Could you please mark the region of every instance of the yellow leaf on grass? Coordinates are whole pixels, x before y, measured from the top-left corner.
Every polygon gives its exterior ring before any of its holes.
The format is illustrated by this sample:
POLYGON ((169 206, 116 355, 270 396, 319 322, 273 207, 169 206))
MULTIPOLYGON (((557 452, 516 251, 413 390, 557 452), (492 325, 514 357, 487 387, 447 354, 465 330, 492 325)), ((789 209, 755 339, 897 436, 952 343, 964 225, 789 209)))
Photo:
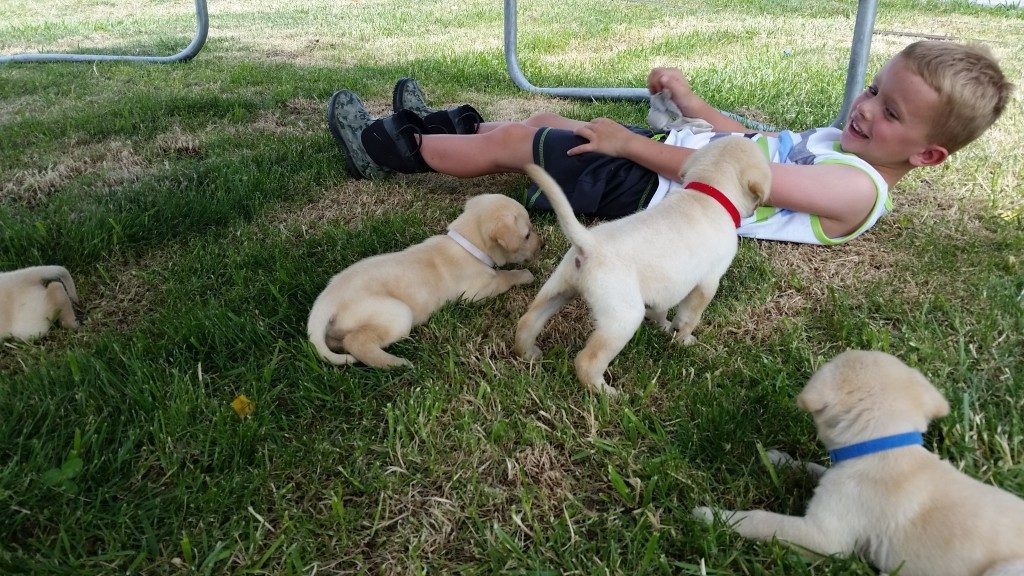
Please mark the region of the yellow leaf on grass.
POLYGON ((239 417, 244 418, 250 415, 255 410, 255 404, 244 395, 238 395, 230 405, 239 417))

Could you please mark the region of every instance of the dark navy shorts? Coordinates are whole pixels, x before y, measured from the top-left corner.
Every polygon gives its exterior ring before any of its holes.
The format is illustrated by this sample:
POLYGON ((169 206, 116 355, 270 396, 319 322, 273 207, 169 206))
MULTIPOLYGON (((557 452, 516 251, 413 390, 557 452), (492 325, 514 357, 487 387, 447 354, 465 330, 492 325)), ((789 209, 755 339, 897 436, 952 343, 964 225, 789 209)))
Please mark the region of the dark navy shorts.
MULTIPOLYGON (((542 127, 534 136, 533 147, 534 162, 546 169, 563 189, 575 213, 580 215, 611 219, 619 218, 639 211, 646 207, 658 185, 658 174, 629 160, 596 153, 588 153, 576 156, 568 156, 566 151, 588 141, 569 130, 542 127)), ((524 204, 529 210, 551 211, 552 207, 544 195, 535 184, 531 184, 527 191, 524 204)), ((663 135, 644 128, 627 126, 632 131, 647 137, 656 138, 663 135)))

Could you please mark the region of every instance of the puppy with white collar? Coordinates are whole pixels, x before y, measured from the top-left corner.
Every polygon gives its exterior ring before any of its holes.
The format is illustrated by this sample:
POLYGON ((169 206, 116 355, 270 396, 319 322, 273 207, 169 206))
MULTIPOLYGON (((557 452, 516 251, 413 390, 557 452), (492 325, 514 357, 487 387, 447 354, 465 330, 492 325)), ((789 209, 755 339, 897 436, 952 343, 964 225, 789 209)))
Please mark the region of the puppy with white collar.
POLYGON ((560 186, 540 166, 530 165, 525 169, 547 196, 572 246, 517 324, 514 349, 519 356, 533 361, 542 355, 535 341, 549 318, 578 295, 586 300, 596 328, 574 360, 578 379, 593 391, 614 395, 619 392, 604 381, 604 371, 640 326, 646 316, 684 345, 696 341, 692 333, 738 250, 737 228, 741 217, 749 216, 769 194, 771 177, 768 161, 758 146, 746 137, 723 137, 696 151, 681 169, 682 189, 671 193, 660 203, 643 211, 587 229, 577 220, 560 186), (667 320, 669 309, 675 309, 672 321, 667 320))
POLYGON ((448 235, 437 235, 399 252, 377 255, 355 263, 333 277, 314 303, 307 324, 308 336, 322 358, 337 365, 359 362, 375 367, 410 366, 410 361, 385 352, 383 348, 409 335, 413 327, 426 322, 430 315, 448 301, 460 299, 475 301, 498 295, 517 285, 532 282, 533 276, 529 270, 499 270, 494 267, 511 263, 521 263, 534 258, 541 245, 524 207, 513 199, 499 194, 482 194, 469 199, 461 215, 448 226, 448 235))
POLYGON ((79 325, 73 307, 78 301, 76 287, 68 271, 62 266, 37 266, 0 273, 0 340, 11 337, 23 340, 30 340, 46 335, 56 318, 64 328, 76 329, 79 325))
MULTIPOLYGON (((763 540, 777 538, 803 550, 824 555, 857 553, 884 572, 899 569, 900 576, 1024 576, 1024 500, 998 488, 970 478, 923 447, 922 435, 931 420, 949 413, 949 404, 922 374, 887 353, 867 351, 845 351, 815 373, 796 400, 798 405, 812 414, 821 440, 833 459, 830 469, 812 464, 801 465, 821 478, 802 518, 758 510, 732 511, 700 507, 693 514, 710 523, 716 515, 744 537, 763 540)), ((770 458, 777 464, 797 464, 790 456, 776 451, 770 458)))

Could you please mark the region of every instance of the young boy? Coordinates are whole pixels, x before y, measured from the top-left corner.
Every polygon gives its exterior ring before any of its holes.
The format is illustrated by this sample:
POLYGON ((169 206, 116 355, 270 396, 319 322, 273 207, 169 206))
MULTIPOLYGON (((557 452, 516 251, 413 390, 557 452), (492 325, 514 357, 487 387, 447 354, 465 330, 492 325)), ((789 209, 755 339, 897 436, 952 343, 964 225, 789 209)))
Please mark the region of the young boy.
MULTIPOLYGON (((694 150, 719 137, 740 132, 758 142, 773 165, 770 204, 743 221, 738 231, 741 236, 819 244, 839 244, 861 235, 891 208, 888 190, 913 168, 938 165, 989 127, 1002 112, 1013 89, 987 47, 937 41, 919 41, 908 46, 883 66, 871 83, 853 102, 844 129, 818 128, 796 133, 790 131, 751 133, 741 123, 717 111, 693 92, 680 70, 672 68, 654 68, 646 80, 652 95, 665 90, 684 115, 704 119, 714 131, 696 133, 688 128, 660 132, 625 126, 601 117, 588 123, 548 113, 537 114, 522 122, 486 122, 468 105, 449 110, 431 110, 414 81, 405 78, 396 85, 394 94, 395 114, 378 120, 370 116, 356 95, 343 89, 330 98, 327 123, 345 156, 347 170, 354 178, 377 177, 393 172, 410 173, 434 171, 460 177, 520 171, 530 161, 545 167, 562 186, 577 213, 607 218, 618 218, 653 205, 679 187, 680 168, 694 150)), ((525 202, 532 209, 551 209, 533 185, 525 202)))

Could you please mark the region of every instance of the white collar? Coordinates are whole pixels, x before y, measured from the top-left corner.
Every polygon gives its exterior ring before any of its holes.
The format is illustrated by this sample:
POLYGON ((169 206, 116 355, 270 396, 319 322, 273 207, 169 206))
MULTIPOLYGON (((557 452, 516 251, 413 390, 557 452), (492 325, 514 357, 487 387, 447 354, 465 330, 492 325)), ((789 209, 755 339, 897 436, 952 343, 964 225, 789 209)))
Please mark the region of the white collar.
POLYGON ((453 239, 458 244, 482 263, 490 268, 494 268, 496 264, 495 264, 494 260, 476 246, 462 235, 453 229, 448 229, 447 236, 453 239))

